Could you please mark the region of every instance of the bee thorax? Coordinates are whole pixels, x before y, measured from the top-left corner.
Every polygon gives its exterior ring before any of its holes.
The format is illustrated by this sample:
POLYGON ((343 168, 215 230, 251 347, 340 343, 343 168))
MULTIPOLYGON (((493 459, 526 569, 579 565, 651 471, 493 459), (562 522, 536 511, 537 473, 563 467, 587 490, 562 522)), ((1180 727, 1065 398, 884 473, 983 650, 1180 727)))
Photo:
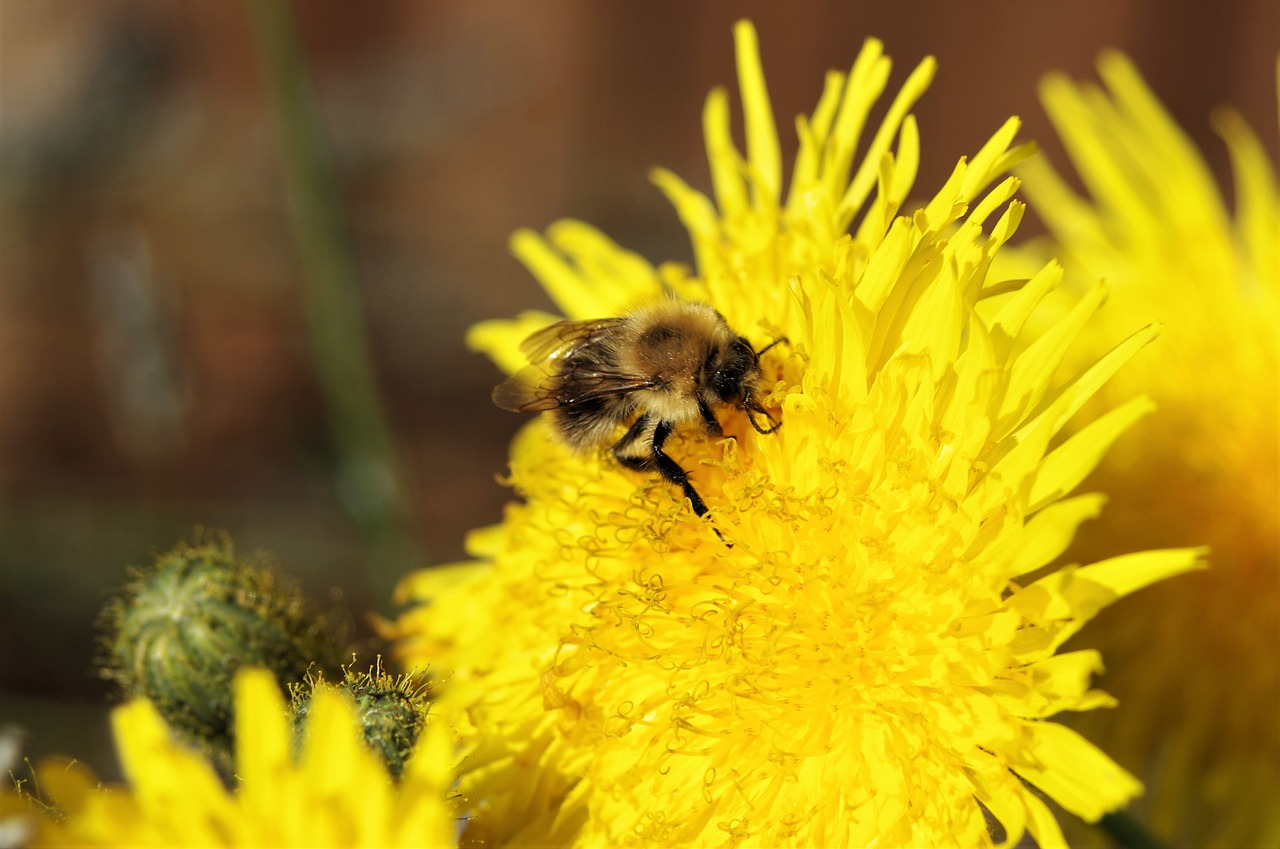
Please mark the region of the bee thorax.
POLYGON ((693 388, 678 387, 667 390, 646 390, 638 406, 655 418, 676 427, 699 418, 699 408, 693 388))

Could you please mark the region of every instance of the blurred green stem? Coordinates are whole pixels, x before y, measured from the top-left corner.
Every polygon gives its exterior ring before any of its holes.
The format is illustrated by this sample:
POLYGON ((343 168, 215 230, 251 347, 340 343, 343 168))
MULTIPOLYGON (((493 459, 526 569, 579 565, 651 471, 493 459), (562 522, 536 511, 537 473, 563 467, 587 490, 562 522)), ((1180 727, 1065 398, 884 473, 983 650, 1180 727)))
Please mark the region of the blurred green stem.
POLYGON ((1125 811, 1117 811, 1105 815, 1097 822, 1097 826, 1107 834, 1117 846, 1127 849, 1166 849, 1165 844, 1147 829, 1145 825, 1125 811))
POLYGON ((365 328, 364 312, 352 251, 343 218, 333 165, 290 3, 286 0, 245 0, 276 117, 293 230, 303 268, 304 301, 314 364, 330 416, 336 456, 335 483, 342 504, 358 527, 367 551, 371 583, 379 599, 387 600, 397 579, 422 563, 408 490, 375 380, 365 328))

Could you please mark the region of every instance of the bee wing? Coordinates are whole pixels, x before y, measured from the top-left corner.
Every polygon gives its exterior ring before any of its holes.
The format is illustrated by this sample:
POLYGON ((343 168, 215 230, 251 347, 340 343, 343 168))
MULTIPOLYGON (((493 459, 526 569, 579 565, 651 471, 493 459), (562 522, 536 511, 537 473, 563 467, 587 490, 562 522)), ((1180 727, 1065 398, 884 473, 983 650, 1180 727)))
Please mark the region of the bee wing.
POLYGON ((584 368, 556 371, 546 362, 533 364, 516 373, 494 389, 492 396, 494 403, 500 408, 515 412, 540 412, 587 402, 604 397, 623 394, 656 385, 653 377, 609 372, 584 368))
POLYGON ((653 385, 651 377, 621 373, 596 367, 596 363, 582 363, 566 369, 565 360, 584 347, 600 344, 625 321, 621 317, 594 320, 557 322, 532 334, 521 343, 520 348, 530 361, 529 365, 495 388, 492 397, 498 407, 515 412, 539 412, 583 402, 610 395, 620 394, 653 385))
POLYGON ((560 406, 560 402, 556 399, 554 389, 558 381, 554 373, 549 370, 545 364, 533 364, 522 369, 497 386, 492 393, 492 401, 500 408, 514 412, 536 412, 548 410, 560 406))
POLYGON ((526 356, 530 363, 537 364, 549 359, 559 359, 567 356, 575 350, 609 332, 624 322, 621 318, 602 319, 578 321, 561 321, 537 331, 526 338, 520 345, 521 352, 526 356))

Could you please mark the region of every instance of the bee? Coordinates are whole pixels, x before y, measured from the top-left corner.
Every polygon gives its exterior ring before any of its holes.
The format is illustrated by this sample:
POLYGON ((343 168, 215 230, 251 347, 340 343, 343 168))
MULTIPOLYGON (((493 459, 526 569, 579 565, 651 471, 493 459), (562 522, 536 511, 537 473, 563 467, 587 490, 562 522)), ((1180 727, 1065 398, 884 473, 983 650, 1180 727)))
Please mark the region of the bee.
POLYGON ((654 472, 681 489, 699 518, 709 510, 684 469, 663 450, 664 443, 676 429, 697 422, 712 436, 723 435, 714 409, 726 406, 742 408, 755 431, 772 434, 780 426, 762 405, 757 394, 762 377, 759 355, 785 340, 780 338, 757 352, 746 338, 733 331, 719 312, 704 304, 671 300, 640 308, 621 317, 555 323, 529 336, 520 347, 531 363, 494 389, 492 396, 497 407, 515 412, 549 412, 556 432, 569 447, 584 453, 610 442, 622 424, 629 427, 611 446, 612 455, 623 467, 642 472, 654 472), (758 414, 768 421, 768 427, 760 425, 758 414))

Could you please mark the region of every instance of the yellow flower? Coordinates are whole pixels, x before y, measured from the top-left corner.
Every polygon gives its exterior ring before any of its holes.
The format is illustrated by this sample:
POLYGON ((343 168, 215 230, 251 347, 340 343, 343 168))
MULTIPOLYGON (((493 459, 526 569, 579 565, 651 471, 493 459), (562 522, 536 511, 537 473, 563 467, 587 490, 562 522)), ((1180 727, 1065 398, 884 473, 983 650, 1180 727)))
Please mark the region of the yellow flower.
POLYGON ((237 788, 228 791, 206 759, 176 743, 152 703, 139 699, 115 710, 113 726, 128 788, 96 788, 93 776, 79 764, 46 764, 37 769, 37 787, 54 798, 67 815, 54 827, 46 823, 34 845, 203 847, 328 846, 455 846, 455 822, 445 800, 453 755, 442 731, 429 729, 398 783, 391 780, 385 767, 365 745, 352 704, 335 689, 316 693, 299 757, 294 760, 291 716, 272 676, 261 670, 245 670, 235 678, 237 788))
POLYGON ((28 846, 38 833, 41 826, 48 824, 34 799, 21 791, 27 781, 18 777, 16 770, 22 750, 22 734, 16 726, 7 725, 0 728, 0 847, 28 846))
MULTIPOLYGON (((473 534, 469 546, 480 562, 414 574, 401 585, 401 600, 424 600, 391 628, 407 661, 445 670, 436 707, 462 732, 466 757, 460 781, 472 814, 466 837, 503 845, 981 845, 993 843, 983 806, 999 820, 1008 844, 1028 830, 1045 848, 1062 843, 1060 828, 1033 787, 1089 820, 1122 806, 1141 788, 1088 741, 1048 717, 1112 703, 1088 683, 1101 664, 1097 652, 1054 653, 1101 607, 1142 586, 1196 565, 1195 550, 1148 552, 1044 572, 1103 500, 1095 495, 1067 497, 1115 438, 1150 408, 1143 397, 1121 404, 1066 441, 1054 439, 1069 418, 1155 331, 1140 330, 1064 386, 1049 382, 1072 340, 1103 299, 1096 287, 1047 332, 1031 337, 1027 317, 1060 280, 1056 264, 1019 283, 988 280, 987 267, 1022 216, 1007 169, 1031 151, 1010 145, 1019 125, 1011 119, 924 204, 899 215, 919 162, 919 136, 909 110, 933 76, 932 59, 914 69, 860 155, 855 156, 870 111, 885 88, 890 68, 878 42, 868 41, 848 74, 831 73, 814 114, 797 121, 800 146, 785 194, 780 148, 751 25, 736 28, 747 153, 733 147, 726 94, 713 91, 703 116, 715 201, 662 170, 654 175, 691 234, 698 268, 653 267, 581 223, 558 223, 545 238, 520 232, 514 248, 569 318, 607 317, 670 292, 714 306, 758 347, 786 336, 765 358, 766 404, 782 421, 776 435, 755 434, 740 411, 722 417, 726 439, 686 431, 666 444, 691 473, 711 512, 702 521, 665 481, 622 469, 606 455, 572 455, 538 419, 512 445, 510 481, 524 501, 509 507, 503 525, 473 534)), ((522 365, 518 342, 554 317, 530 314, 477 327, 471 340, 509 371, 522 365)))
POLYGON ((1209 543, 1214 568, 1116 606, 1090 635, 1108 658, 1107 686, 1127 708, 1114 714, 1090 716, 1081 726, 1151 785, 1142 811, 1155 829, 1187 845, 1280 846, 1280 807, 1273 801, 1280 784, 1280 672, 1275 661, 1280 618, 1280 190, 1261 144, 1237 114, 1223 110, 1215 118, 1234 163, 1236 210, 1232 216, 1204 161, 1127 60, 1112 53, 1099 63, 1106 91, 1053 77, 1043 86, 1043 100, 1089 193, 1079 197, 1044 162, 1029 163, 1023 172, 1032 205, 1047 224, 1075 287, 1105 278, 1113 298, 1082 343, 1083 356, 1096 355, 1132 320, 1165 322, 1167 336, 1125 369, 1100 398, 1104 404, 1146 388, 1162 412, 1120 442, 1091 482, 1117 497, 1079 550, 1084 556, 1124 541, 1141 546, 1209 543))

